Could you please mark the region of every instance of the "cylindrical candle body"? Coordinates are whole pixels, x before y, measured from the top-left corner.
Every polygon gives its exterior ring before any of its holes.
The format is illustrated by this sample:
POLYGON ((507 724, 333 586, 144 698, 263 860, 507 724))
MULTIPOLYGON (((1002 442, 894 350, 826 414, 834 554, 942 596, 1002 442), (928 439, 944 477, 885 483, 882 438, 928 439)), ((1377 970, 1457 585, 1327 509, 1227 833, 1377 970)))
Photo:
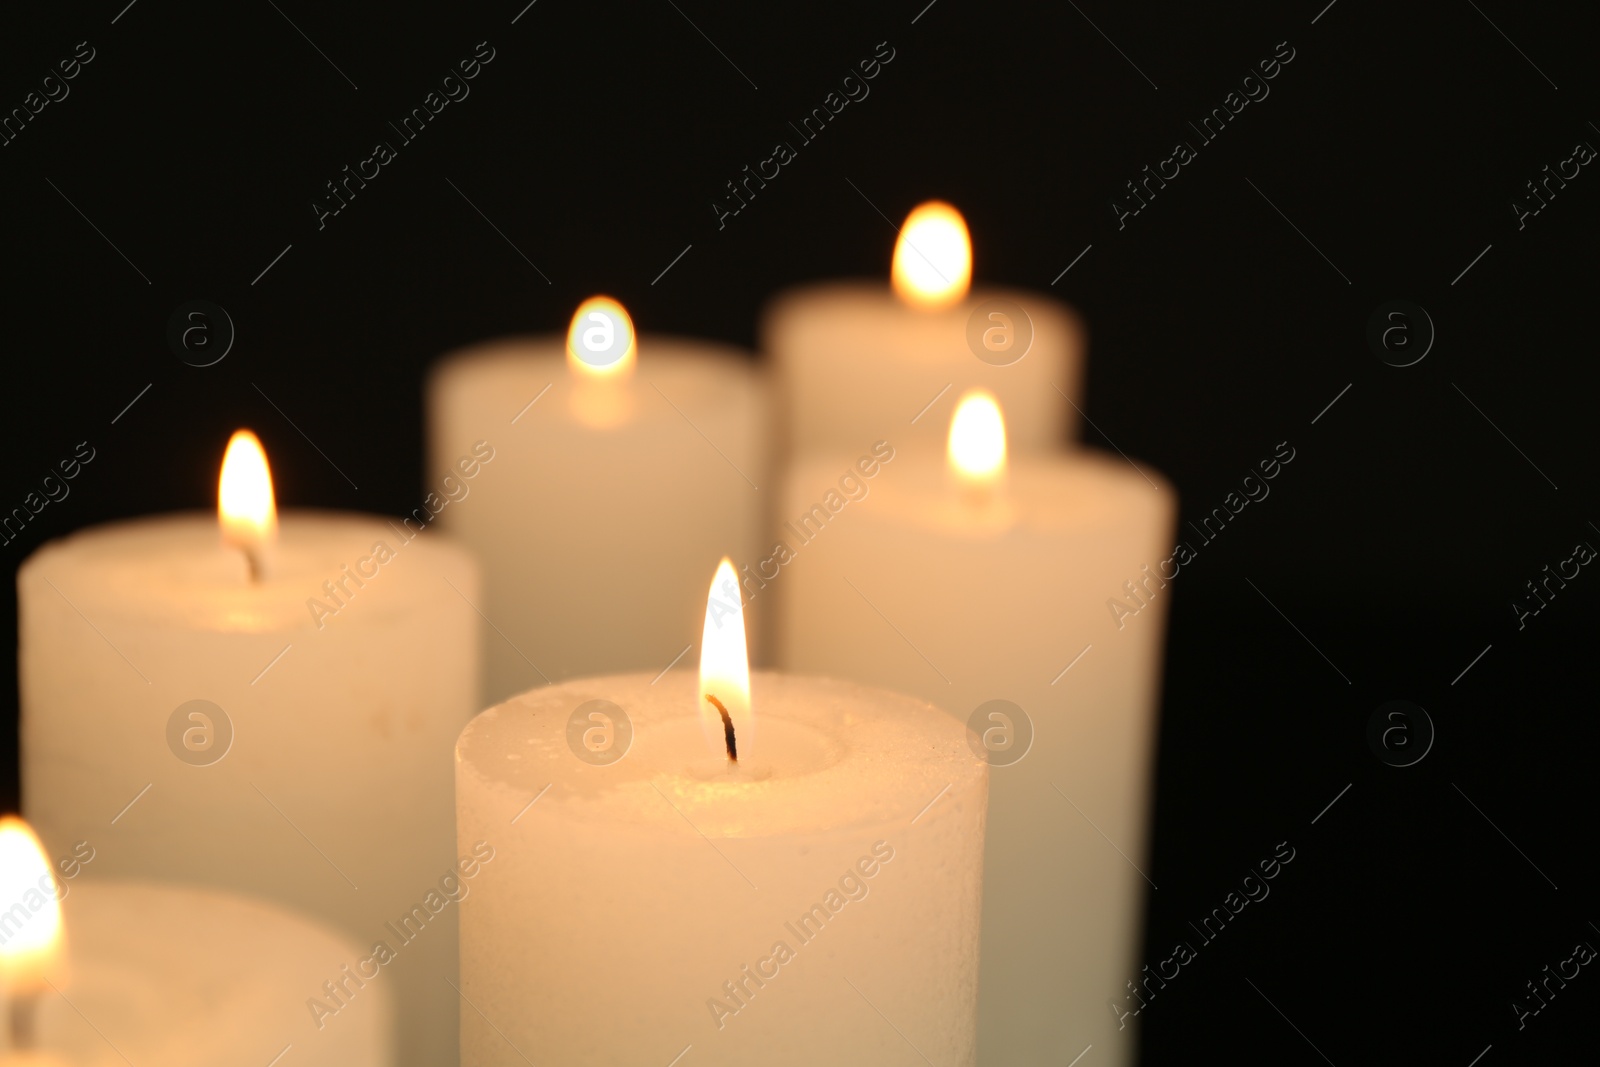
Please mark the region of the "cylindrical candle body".
POLYGON ((393 991, 382 977, 348 979, 367 953, 346 937, 258 899, 195 887, 116 879, 96 879, 92 874, 70 885, 62 906, 67 933, 68 981, 58 992, 47 987, 36 1001, 38 1049, 73 1067, 125 1067, 129 1063, 167 1067, 215 1067, 220 1064, 267 1064, 280 1055, 306 1067, 391 1067, 394 1062, 393 991), (328 981, 344 983, 337 1002, 322 988, 328 981), (331 1009, 318 1017, 306 1005, 315 1000, 331 1009))
MULTIPOLYGON (((455 865, 450 746, 477 706, 478 573, 469 557, 431 532, 416 534, 376 518, 290 512, 283 516, 263 581, 251 583, 243 555, 221 546, 214 516, 165 516, 94 528, 41 547, 18 572, 24 809, 52 855, 86 839, 98 852, 94 873, 168 879, 243 890, 327 920, 364 945, 385 936, 383 924, 404 915, 455 865)), ((439 977, 455 973, 455 908, 444 908, 386 972, 397 991, 404 1062, 433 1067, 455 1055, 456 995, 439 977)))
POLYGON ((1076 315, 1049 296, 1018 290, 982 287, 948 308, 930 310, 907 306, 884 283, 842 282, 805 287, 782 295, 767 309, 762 329, 763 347, 773 360, 789 458, 857 450, 883 438, 910 452, 942 452, 953 405, 969 387, 993 391, 1006 414, 1013 449, 1022 453, 1060 449, 1075 432, 1085 346, 1083 329, 1076 315))
POLYGON ((866 494, 818 523, 814 506, 850 465, 846 460, 799 463, 789 473, 780 538, 792 552, 760 597, 778 597, 779 663, 787 670, 825 673, 922 695, 967 722, 988 700, 1007 700, 1022 709, 987 708, 973 725, 995 744, 986 863, 983 966, 980 987, 980 1058, 987 1063, 1067 1062, 1090 1043, 1117 1063, 1116 1021, 1106 1006, 1134 974, 1145 879, 1131 864, 1143 861, 1165 609, 1172 590, 1148 575, 1172 555, 1173 495, 1120 460, 1080 455, 1018 460, 989 506, 970 506, 939 464, 901 455, 865 480, 866 494), (1115 616, 1109 598, 1133 606, 1123 582, 1149 584, 1136 615, 1115 616))
POLYGON ((459 834, 463 850, 485 842, 497 851, 463 905, 462 992, 480 1012, 463 1013, 464 1067, 509 1067, 523 1058, 604 1067, 672 1061, 689 1045, 696 1064, 872 1065, 903 1061, 909 1041, 940 1065, 975 1064, 975 1009, 986 771, 961 725, 919 700, 845 683, 756 672, 752 677, 754 736, 735 771, 709 748, 700 724, 696 675, 676 671, 581 680, 533 691, 483 713, 464 732, 457 748, 459 834), (585 763, 568 744, 575 711, 580 730, 603 728, 584 705, 605 700, 624 710, 633 737, 627 755, 608 766, 585 763))
POLYGON ((607 672, 666 668, 699 634, 704 579, 726 552, 752 552, 762 537, 762 487, 767 476, 766 393, 760 372, 736 350, 699 342, 643 335, 636 374, 622 382, 577 380, 566 362, 564 337, 532 338, 488 343, 450 357, 435 370, 428 393, 430 468, 442 482, 481 439, 492 442, 496 458, 471 487, 471 499, 445 509, 440 522, 479 557, 486 577, 484 612, 493 628, 486 647, 486 701, 498 701, 536 684, 607 672))

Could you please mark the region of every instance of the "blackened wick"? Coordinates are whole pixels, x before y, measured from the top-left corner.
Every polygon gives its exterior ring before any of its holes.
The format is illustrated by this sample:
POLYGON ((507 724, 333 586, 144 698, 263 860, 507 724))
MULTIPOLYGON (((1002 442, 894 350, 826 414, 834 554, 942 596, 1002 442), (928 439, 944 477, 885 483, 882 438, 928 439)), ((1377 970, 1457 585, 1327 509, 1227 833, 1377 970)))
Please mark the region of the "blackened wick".
POLYGON ((730 761, 737 762, 737 754, 735 730, 729 713, 721 702, 713 695, 707 694, 705 698, 716 708, 720 715, 723 723, 726 748, 730 761))

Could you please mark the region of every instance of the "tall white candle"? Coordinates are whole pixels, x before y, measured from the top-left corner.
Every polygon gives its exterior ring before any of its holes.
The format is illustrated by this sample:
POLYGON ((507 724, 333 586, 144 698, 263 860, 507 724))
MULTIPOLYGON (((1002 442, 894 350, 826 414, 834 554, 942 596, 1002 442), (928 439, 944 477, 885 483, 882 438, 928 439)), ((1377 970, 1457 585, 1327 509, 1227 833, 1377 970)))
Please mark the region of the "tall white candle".
POLYGON ((1026 453, 1060 448, 1075 432, 1077 414, 1068 399, 1079 401, 1085 343, 1083 328, 1075 314, 1056 300, 1038 293, 987 286, 969 290, 971 255, 965 225, 953 208, 938 203, 920 206, 907 220, 895 251, 892 288, 880 282, 834 282, 800 288, 782 295, 768 307, 762 327, 763 348, 773 359, 777 387, 785 402, 786 454, 791 457, 852 451, 885 437, 907 452, 938 452, 955 400, 969 388, 982 387, 997 395, 1009 416, 1013 448, 1026 453))
MULTIPOLYGON (((319 1027, 301 1004, 361 956, 355 943, 325 927, 263 901, 216 890, 94 876, 67 878, 50 870, 36 838, 20 819, 0 818, 0 987, 10 1024, 8 1040, 0 1041, 0 1064, 105 1067, 130 1063, 180 1067, 208 1067, 223 1063, 265 1064, 287 1054, 309 1067, 390 1067, 393 1063, 393 991, 379 984, 359 989, 353 982, 338 1026, 319 1027)), ((77 853, 94 861, 103 858, 92 848, 77 853)))
POLYGON ((716 649, 743 620, 727 564, 713 589, 701 678, 688 671, 610 676, 537 689, 482 713, 463 733, 457 747, 459 840, 496 842, 497 858, 463 906, 462 994, 464 1067, 545 1062, 611 1066, 684 1060, 698 1064, 865 1065, 905 1062, 920 1053, 951 1067, 974 1064, 976 977, 987 766, 971 748, 963 726, 919 700, 846 683, 758 672, 750 678, 749 713, 737 689, 738 666, 716 649), (729 714, 724 723, 706 697, 715 695, 729 714))
MULTIPOLYGON (((18 571, 23 806, 54 855, 85 839, 99 850, 95 873, 179 880, 255 893, 331 922, 364 945, 383 935, 383 923, 407 913, 454 865, 450 745, 477 706, 478 577, 472 560, 428 530, 419 535, 395 522, 343 514, 289 512, 272 540, 252 541, 235 520, 219 538, 218 518, 201 514, 149 518, 93 528, 43 546, 18 571), (250 554, 260 561, 260 578, 250 578, 250 554)), ((457 1003, 440 976, 453 974, 456 954, 454 906, 443 910, 381 980, 398 991, 404 1062, 432 1067, 454 1054, 457 1003)))
POLYGON ((631 322, 620 305, 600 297, 578 309, 568 335, 495 341, 452 355, 435 370, 428 390, 430 468, 445 474, 468 442, 490 436, 498 447, 494 475, 475 487, 472 505, 442 515, 445 527, 476 554, 490 577, 483 607, 488 620, 486 700, 500 700, 538 683, 620 670, 663 669, 688 650, 698 630, 699 580, 727 550, 751 554, 761 540, 767 469, 766 393, 762 376, 744 353, 711 343, 642 335, 634 346, 631 322))
POLYGON ((800 461, 787 475, 781 538, 791 552, 763 596, 778 598, 779 663, 784 670, 824 673, 905 691, 937 703, 987 736, 992 760, 980 1007, 980 1059, 999 1064, 1071 1059, 1090 1044, 1115 1062, 1114 1019, 1105 1006, 1133 973, 1144 888, 1144 854, 1165 605, 1171 593, 1154 573, 1170 553, 1175 498, 1157 474, 1092 454, 1007 458, 997 414, 976 397, 952 424, 957 463, 899 454, 870 481, 855 478, 856 498, 835 514, 820 503, 852 463, 844 459, 800 461), (1148 607, 1119 626, 1106 600, 1128 596, 1124 582, 1138 583, 1148 607))

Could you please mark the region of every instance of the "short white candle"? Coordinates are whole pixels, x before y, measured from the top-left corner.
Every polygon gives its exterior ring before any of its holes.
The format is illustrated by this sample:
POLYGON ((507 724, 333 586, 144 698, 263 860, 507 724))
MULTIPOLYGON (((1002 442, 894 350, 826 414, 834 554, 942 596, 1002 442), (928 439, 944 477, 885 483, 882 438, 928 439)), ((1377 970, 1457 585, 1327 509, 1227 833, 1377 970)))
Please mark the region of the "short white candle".
POLYGON ((318 1067, 392 1067, 394 1045, 392 992, 379 983, 361 987, 350 981, 338 1025, 319 1028, 301 1004, 361 957, 355 943, 322 926, 260 900, 214 890, 90 876, 69 881, 54 874, 27 824, 8 816, 0 821, 0 902, 5 920, 0 942, 0 988, 11 1024, 0 1058, 2 1067, 110 1067, 129 1063, 181 1067, 211 1067, 218 1063, 265 1064, 292 1049, 294 1062, 318 1067))
MULTIPOLYGON (((479 581, 473 561, 429 530, 417 535, 389 521, 345 514, 288 512, 276 523, 276 538, 253 541, 238 520, 223 523, 204 513, 148 518, 89 529, 41 547, 18 572, 23 806, 55 856, 84 839, 99 851, 94 873, 188 881, 258 894, 334 924, 363 945, 387 936, 382 925, 407 913, 455 865, 450 744, 477 707, 479 581), (259 558, 262 576, 252 580, 246 552, 259 558)), ((454 905, 444 909, 379 981, 397 988, 404 1061, 432 1067, 454 1054, 457 996, 440 978, 454 973, 454 905)))
POLYGON ((778 393, 786 404, 786 454, 791 457, 854 451, 885 437, 908 452, 938 452, 955 400, 971 387, 983 387, 998 396, 1009 417, 1013 448, 1024 453, 1060 448, 1074 434, 1078 415, 1067 398, 1079 403, 1085 340, 1080 320, 1065 306, 1044 294, 987 286, 969 290, 971 255, 965 225, 953 208, 938 203, 921 206, 907 219, 895 252, 892 288, 880 282, 832 282, 800 288, 781 295, 767 308, 761 342, 774 363, 778 393))
POLYGON ((718 646, 743 624, 730 568, 724 562, 713 590, 700 679, 691 671, 611 676, 538 689, 482 713, 464 731, 457 747, 459 839, 496 842, 497 857, 463 905, 463 1067, 522 1066, 525 1059, 601 1067, 670 1062, 685 1050, 694 1064, 875 1065, 916 1059, 908 1043, 939 1064, 974 1065, 978 930, 987 765, 973 752, 964 727, 922 701, 847 683, 763 673, 751 675, 748 715, 736 689, 739 667, 718 646), (601 766, 577 757, 589 729, 600 760, 631 735, 625 757, 601 766), (719 695, 736 735, 737 762, 727 758, 727 729, 706 695, 719 695))
POLYGON ((958 461, 901 455, 855 486, 867 490, 835 513, 815 507, 851 465, 849 458, 798 462, 787 475, 781 536, 792 555, 757 598, 777 598, 780 666, 785 670, 824 673, 908 692, 939 704, 964 721, 989 700, 1009 700, 1023 710, 977 717, 994 746, 987 850, 979 1052, 985 1062, 1003 1064, 1070 1059, 1092 1043, 1101 1062, 1117 1062, 1116 1024, 1106 1005, 1135 973, 1145 879, 1132 865, 1144 859, 1165 608, 1172 591, 1150 575, 1171 553, 1176 501, 1160 476, 1114 457, 1085 454, 1007 457, 996 416, 975 396, 951 426, 958 461), (1129 603, 1125 580, 1149 588, 1137 617, 1117 621, 1107 607, 1109 597, 1129 603))
POLYGON ((634 345, 628 316, 617 302, 598 297, 579 308, 568 335, 494 341, 454 354, 436 368, 428 390, 430 466, 443 476, 470 441, 489 436, 497 445, 495 468, 474 487, 471 504, 445 510, 441 522, 475 553, 491 579, 485 592, 487 700, 496 701, 543 682, 622 670, 662 670, 688 649, 698 631, 699 581, 727 550, 747 559, 763 538, 768 429, 764 378, 744 352, 707 342, 642 335, 634 345), (601 347, 627 345, 596 364, 583 339, 601 347))

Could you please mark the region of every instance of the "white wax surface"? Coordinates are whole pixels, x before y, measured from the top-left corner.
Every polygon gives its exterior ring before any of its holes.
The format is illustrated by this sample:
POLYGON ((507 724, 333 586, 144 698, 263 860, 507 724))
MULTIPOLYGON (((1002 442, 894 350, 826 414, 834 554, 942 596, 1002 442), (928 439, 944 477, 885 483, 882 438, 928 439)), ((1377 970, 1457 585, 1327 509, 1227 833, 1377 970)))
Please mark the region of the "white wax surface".
MULTIPOLYGON (((248 897, 204 889, 86 876, 72 884, 62 906, 68 933, 70 977, 58 992, 45 987, 36 1004, 37 1054, 74 1067, 125 1067, 128 1063, 166 1067, 215 1067, 234 1064, 264 1066, 290 1046, 282 1061, 309 1067, 390 1067, 394 1062, 392 981, 381 975, 353 993, 336 1015, 324 1018, 320 1030, 304 1002, 322 994, 320 986, 363 955, 351 940, 291 912, 248 897)), ((0 1063, 27 1062, 2 1053, 0 1063)))
POLYGON ((965 300, 949 308, 933 311, 906 306, 884 282, 835 282, 797 289, 781 295, 767 309, 762 327, 762 347, 773 359, 777 387, 785 403, 786 456, 861 452, 878 439, 888 439, 897 449, 942 454, 955 404, 967 389, 979 386, 995 393, 1005 414, 1010 446, 1019 453, 1058 450, 1076 433, 1077 415, 1065 397, 1080 405, 1085 343, 1080 320, 1062 304, 1039 293, 990 287, 975 288, 965 300), (1022 306, 1035 333, 1028 354, 1006 367, 980 361, 969 344, 966 330, 975 310, 991 299, 1022 306))
POLYGON ((641 335, 637 370, 629 381, 577 383, 566 364, 564 337, 513 338, 481 345, 450 356, 436 368, 429 386, 429 469, 437 485, 478 440, 490 441, 497 455, 471 484, 471 495, 440 516, 446 528, 477 555, 489 577, 483 608, 494 628, 488 635, 486 700, 500 700, 536 684, 619 670, 662 670, 700 635, 707 584, 723 554, 748 555, 760 541, 767 482, 767 413, 764 377, 743 353, 714 343, 641 335), (584 404, 618 416, 614 425, 588 425, 581 418, 584 404))
MULTIPOLYGON (((1081 453, 1054 457, 1018 457, 990 510, 971 510, 939 461, 904 455, 883 466, 862 500, 850 502, 807 544, 784 526, 777 533, 795 554, 756 598, 777 598, 780 664, 787 670, 826 673, 909 692, 938 703, 963 722, 988 699, 1010 700, 1034 723, 1033 746, 1018 763, 991 768, 980 1011, 980 1055, 985 1063, 1066 1062, 1093 1042, 1099 1061, 1116 1063, 1129 1049, 1106 1005, 1134 975, 1145 880, 1116 849, 1143 865, 1164 621, 1171 583, 1119 629, 1105 603, 1171 555, 1176 505, 1170 488, 1147 466, 1150 483, 1121 458, 1081 453)), ((842 458, 794 465, 787 475, 782 518, 797 522, 849 466, 842 458)))
POLYGON ((533 691, 483 713, 465 730, 457 747, 459 836, 462 843, 489 840, 498 850, 463 906, 462 992, 482 1011, 463 1014, 463 1064, 469 1067, 544 1062, 594 1066, 668 1062, 689 1044, 696 1064, 853 1065, 903 1063, 908 1038, 941 1065, 973 1065, 981 860, 987 767, 971 750, 963 727, 919 700, 845 683, 756 672, 752 677, 755 747, 736 772, 708 746, 697 718, 698 678, 692 671, 585 679, 533 691), (567 745, 567 723, 573 710, 592 698, 610 700, 625 710, 637 733, 629 754, 609 767, 586 764, 567 745), (712 997, 734 1006, 722 986, 769 956, 779 940, 794 952, 730 1017, 707 1007, 712 997), (820 902, 827 917, 805 942, 787 927, 820 902), (873 864, 874 846, 893 858, 873 864), (872 875, 857 875, 863 856, 872 875))
MULTIPOLYGON (((195 513, 100 526, 45 545, 18 571, 24 810, 53 858, 66 855, 79 840, 94 847, 93 874, 151 877, 237 889, 277 901, 333 924, 364 945, 385 936, 382 925, 406 912, 455 863, 450 752, 454 737, 476 709, 478 616, 464 598, 481 599, 473 562, 429 529, 409 543, 383 520, 328 513, 287 512, 263 582, 251 585, 243 556, 220 545, 215 516, 195 513), (177 707, 198 698, 219 705, 233 726, 232 746, 207 767, 187 764, 169 747, 168 722, 177 707), (306 601, 328 598, 321 582, 341 578, 343 565, 375 571, 319 628, 306 601), (368 562, 378 541, 394 552, 387 563, 368 562)), ((398 988, 404 1062, 433 1067, 454 1053, 457 997, 439 977, 455 973, 454 908, 448 908, 393 966, 389 982, 398 988)))

